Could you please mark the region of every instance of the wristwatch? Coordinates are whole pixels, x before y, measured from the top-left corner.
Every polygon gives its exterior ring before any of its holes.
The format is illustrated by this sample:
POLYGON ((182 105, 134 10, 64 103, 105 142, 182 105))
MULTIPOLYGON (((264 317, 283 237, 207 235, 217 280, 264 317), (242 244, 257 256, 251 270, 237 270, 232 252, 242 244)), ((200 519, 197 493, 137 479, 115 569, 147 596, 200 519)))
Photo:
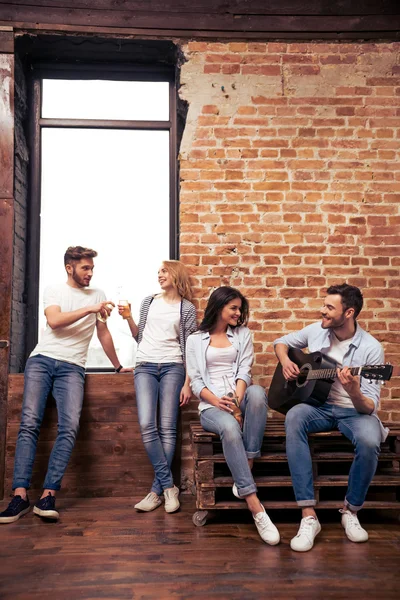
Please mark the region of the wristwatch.
POLYGON ((123 366, 121 365, 119 365, 119 367, 115 369, 115 372, 118 373, 123 369, 123 366))

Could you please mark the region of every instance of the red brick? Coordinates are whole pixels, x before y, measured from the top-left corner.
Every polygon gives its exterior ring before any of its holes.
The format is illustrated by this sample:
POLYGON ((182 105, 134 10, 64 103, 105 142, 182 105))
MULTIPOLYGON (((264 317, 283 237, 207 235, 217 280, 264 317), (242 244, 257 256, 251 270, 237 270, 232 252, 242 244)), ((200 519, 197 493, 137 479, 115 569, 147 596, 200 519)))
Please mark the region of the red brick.
POLYGON ((203 52, 207 51, 207 44, 206 42, 202 42, 192 41, 188 43, 188 47, 190 51, 195 52, 203 52))
POLYGON ((221 64, 206 64, 204 67, 204 73, 207 74, 213 74, 220 73, 221 71, 221 64))
POLYGON ((232 64, 228 65, 222 65, 222 69, 221 70, 223 74, 235 74, 240 73, 240 70, 241 68, 239 64, 232 64))
MULTIPOLYGON (((287 44, 283 43, 269 42, 268 45, 268 52, 275 53, 283 54, 287 52, 287 44)), ((249 51, 263 51, 260 49, 261 50, 257 50, 254 48, 250 48, 251 44, 249 44, 249 51)), ((257 46, 265 46, 262 44, 257 44, 257 46)))
POLYGON ((356 63, 357 59, 357 55, 339 55, 335 55, 321 56, 319 60, 320 60, 321 64, 325 65, 330 64, 352 64, 356 63))
POLYGON ((283 63, 297 63, 295 64, 304 63, 312 63, 316 62, 317 55, 307 54, 285 54, 282 58, 283 63))
POLYGON ((244 65, 252 64, 250 65, 262 65, 274 63, 280 63, 281 58, 280 55, 266 54, 261 55, 259 54, 247 54, 242 57, 241 63, 244 65))
MULTIPOLYGON (((386 355, 400 359, 398 348, 399 327, 396 310, 400 307, 399 258, 400 140, 400 75, 385 76, 378 58, 384 56, 387 60, 400 50, 400 44, 390 43, 238 42, 198 43, 203 46, 188 46, 189 52, 202 53, 209 62, 198 61, 199 77, 204 67, 229 75, 240 67, 243 71, 232 76, 237 91, 249 86, 260 91, 247 102, 225 82, 216 81, 201 88, 205 106, 201 106, 199 97, 189 99, 189 111, 193 119, 181 163, 182 184, 180 193, 181 257, 192 269, 199 312, 203 311, 211 288, 221 284, 236 285, 250 298, 252 308, 251 329, 255 333, 255 382, 270 381, 275 363, 271 342, 283 331, 294 330, 319 318, 319 310, 326 286, 345 280, 363 288, 365 301, 361 324, 385 342, 386 355), (329 72, 331 82, 342 81, 343 64, 347 64, 346 83, 322 96, 317 93, 325 85, 323 77, 329 72), (284 69, 286 91, 283 96, 279 79, 284 69), (368 64, 368 74, 364 84, 360 85, 360 76, 368 64), (263 77, 263 71, 277 79, 263 77), (353 61, 360 56, 360 67, 353 61), (312 77, 301 78, 308 72, 312 77)), ((384 401, 391 401, 392 388, 390 383, 385 390, 384 401)), ((190 92, 190 81, 185 82, 181 97, 190 92)))
POLYGON ((203 105, 202 113, 205 114, 211 114, 218 115, 219 113, 219 107, 215 105, 205 105, 204 107, 203 105))
POLYGON ((280 105, 286 105, 287 103, 287 98, 278 98, 261 96, 260 94, 260 96, 256 96, 251 98, 252 102, 255 104, 280 105))
POLYGON ((252 51, 249 47, 247 43, 241 42, 231 42, 229 45, 229 50, 232 52, 244 53, 248 51, 246 50, 252 51))
POLYGON ((244 115, 255 115, 256 113, 256 108, 252 106, 239 106, 237 110, 237 114, 244 115))

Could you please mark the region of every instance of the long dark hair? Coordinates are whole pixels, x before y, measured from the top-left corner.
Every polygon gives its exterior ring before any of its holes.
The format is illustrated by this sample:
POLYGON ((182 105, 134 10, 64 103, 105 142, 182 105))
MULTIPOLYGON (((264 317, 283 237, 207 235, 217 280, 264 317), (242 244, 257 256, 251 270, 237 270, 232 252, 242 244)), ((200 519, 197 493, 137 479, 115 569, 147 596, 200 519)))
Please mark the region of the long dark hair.
POLYGON ((199 327, 199 331, 211 331, 213 330, 222 311, 225 305, 235 299, 241 299, 241 313, 236 326, 247 325, 249 314, 249 304, 247 300, 239 290, 228 286, 221 286, 214 291, 209 298, 203 319, 199 327))

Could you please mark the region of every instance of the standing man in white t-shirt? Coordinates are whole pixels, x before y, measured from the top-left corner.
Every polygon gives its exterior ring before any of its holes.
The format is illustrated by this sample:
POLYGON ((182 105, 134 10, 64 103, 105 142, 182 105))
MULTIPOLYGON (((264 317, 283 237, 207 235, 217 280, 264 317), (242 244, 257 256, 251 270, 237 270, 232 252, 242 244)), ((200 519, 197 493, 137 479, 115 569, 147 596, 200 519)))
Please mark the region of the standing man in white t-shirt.
POLYGON ((85 367, 89 344, 96 326, 99 341, 117 373, 133 370, 123 368, 120 364, 115 351, 113 340, 105 322, 98 319, 98 315, 106 318, 111 309, 103 291, 89 288, 93 274, 96 251, 79 246, 68 248, 63 259, 68 278, 66 283, 50 286, 44 291, 44 310, 47 321, 46 329, 41 340, 33 350, 27 362, 24 375, 24 393, 21 422, 16 447, 13 482, 14 497, 5 511, 0 514, 0 523, 13 523, 30 510, 30 504, 27 494, 30 484, 39 433, 49 393, 55 397, 58 415, 58 434, 50 456, 42 494, 34 506, 34 513, 45 518, 58 519, 59 515, 55 507, 55 494, 59 489, 73 449, 78 431, 84 393, 85 367))
POLYGON ((381 344, 358 325, 356 319, 363 306, 363 296, 357 287, 346 284, 330 286, 321 311, 323 321, 309 325, 300 331, 283 336, 274 342, 275 352, 282 366, 282 372, 286 380, 294 380, 300 372, 298 367, 288 356, 289 348, 307 349, 311 352, 319 351, 337 364, 337 377, 324 404, 310 398, 313 404, 303 402, 292 407, 286 414, 286 450, 297 504, 302 510, 302 519, 298 533, 291 541, 291 548, 296 551, 309 551, 313 546, 315 537, 322 530, 315 511, 316 501, 314 496, 312 463, 307 434, 338 429, 354 444, 355 455, 351 468, 342 513, 342 525, 349 540, 353 542, 366 542, 369 534, 360 525, 357 514, 362 507, 370 484, 376 471, 381 442, 385 439, 386 433, 376 413, 379 403, 380 387, 364 378, 353 376, 349 367, 383 364, 384 357, 381 344))

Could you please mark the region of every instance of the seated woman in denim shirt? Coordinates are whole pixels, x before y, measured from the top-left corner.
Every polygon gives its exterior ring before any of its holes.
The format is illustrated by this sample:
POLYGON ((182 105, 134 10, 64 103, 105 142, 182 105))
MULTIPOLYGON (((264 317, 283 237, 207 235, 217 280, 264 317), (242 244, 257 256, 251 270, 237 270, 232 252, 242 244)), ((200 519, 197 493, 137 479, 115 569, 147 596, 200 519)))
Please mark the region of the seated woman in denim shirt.
POLYGON ((186 351, 186 363, 193 393, 199 398, 200 421, 204 429, 218 434, 221 438, 224 456, 234 479, 233 494, 245 500, 252 514, 259 533, 263 541, 271 545, 279 544, 280 539, 279 533, 266 513, 256 494, 257 489, 251 471, 253 459, 259 456, 263 438, 267 416, 267 399, 264 389, 260 386, 251 384, 251 367, 253 360, 253 346, 250 330, 246 327, 249 309, 247 299, 236 289, 227 286, 218 288, 210 296, 199 331, 188 337, 186 351), (236 419, 234 415, 236 406, 231 397, 236 397, 241 412, 236 419), (231 388, 233 393, 228 395, 231 388))

